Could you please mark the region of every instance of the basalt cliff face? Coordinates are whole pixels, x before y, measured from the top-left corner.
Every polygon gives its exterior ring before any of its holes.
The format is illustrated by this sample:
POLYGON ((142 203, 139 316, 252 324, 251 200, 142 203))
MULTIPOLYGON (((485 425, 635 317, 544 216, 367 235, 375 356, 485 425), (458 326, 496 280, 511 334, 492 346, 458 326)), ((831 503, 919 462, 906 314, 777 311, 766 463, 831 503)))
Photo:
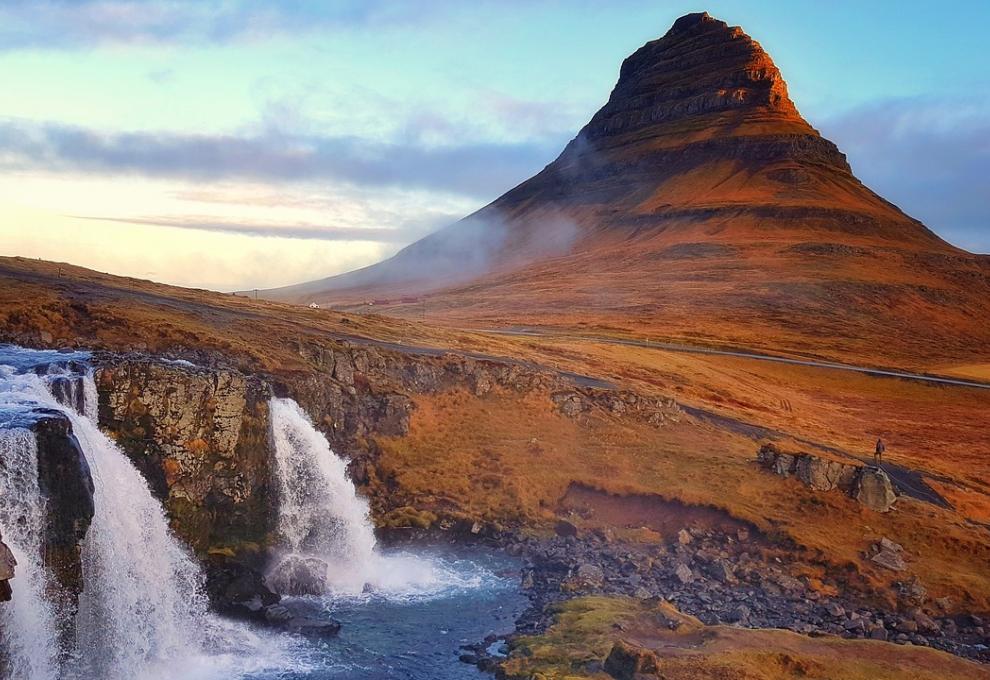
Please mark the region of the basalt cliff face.
POLYGON ((346 275, 263 293, 272 299, 348 306, 374 301, 375 311, 422 316, 459 323, 566 325, 596 323, 624 330, 810 351, 873 354, 877 326, 899 331, 884 347, 895 361, 915 357, 934 344, 948 354, 963 356, 990 338, 972 311, 989 312, 990 259, 956 249, 859 182, 837 146, 823 137, 797 112, 778 68, 761 45, 743 31, 703 13, 681 17, 664 36, 643 46, 624 61, 609 100, 550 165, 472 216, 413 244, 385 262, 346 275))

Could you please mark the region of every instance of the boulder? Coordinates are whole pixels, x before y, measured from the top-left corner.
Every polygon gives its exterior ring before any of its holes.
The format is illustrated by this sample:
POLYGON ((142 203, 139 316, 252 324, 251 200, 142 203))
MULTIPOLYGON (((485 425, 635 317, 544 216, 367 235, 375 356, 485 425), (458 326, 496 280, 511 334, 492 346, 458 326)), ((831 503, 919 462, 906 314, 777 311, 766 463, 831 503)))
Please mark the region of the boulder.
POLYGON ((604 671, 617 680, 634 680, 639 674, 648 674, 657 675, 659 671, 659 664, 656 654, 650 650, 620 640, 614 643, 612 648, 605 661, 604 666, 604 671))
POLYGON ((691 543, 693 539, 690 533, 685 529, 680 529, 677 535, 678 544, 679 543, 682 545, 687 545, 691 543))
POLYGON ((874 468, 862 468, 853 487, 852 496, 860 503, 877 512, 887 512, 892 508, 897 498, 893 484, 889 477, 883 470, 874 468))
POLYGON ((269 588, 262 574, 253 568, 239 561, 221 554, 214 554, 209 557, 206 566, 206 591, 212 607, 221 614, 234 618, 256 620, 266 619, 267 610, 278 603, 281 598, 269 588))
POLYGON ((308 595, 323 595, 327 590, 328 564, 319 558, 296 555, 290 555, 281 562, 269 575, 269 581, 276 591, 285 595, 301 596, 308 595))

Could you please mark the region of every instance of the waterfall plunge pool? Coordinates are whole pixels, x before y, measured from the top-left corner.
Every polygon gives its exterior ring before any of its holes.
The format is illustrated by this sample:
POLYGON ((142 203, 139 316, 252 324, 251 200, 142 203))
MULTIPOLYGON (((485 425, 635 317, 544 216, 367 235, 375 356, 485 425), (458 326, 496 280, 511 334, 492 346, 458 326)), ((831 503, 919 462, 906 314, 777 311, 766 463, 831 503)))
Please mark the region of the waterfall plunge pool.
POLYGON ((503 635, 513 631, 515 621, 528 603, 519 590, 518 562, 495 550, 471 547, 452 549, 382 550, 382 558, 398 568, 408 559, 431 564, 438 578, 434 583, 417 585, 392 591, 336 596, 284 598, 282 603, 299 614, 316 618, 329 617, 343 624, 339 636, 326 640, 298 640, 291 650, 294 670, 286 672, 262 672, 248 676, 252 680, 454 680, 493 677, 459 660, 462 645, 475 644, 492 634, 503 635))

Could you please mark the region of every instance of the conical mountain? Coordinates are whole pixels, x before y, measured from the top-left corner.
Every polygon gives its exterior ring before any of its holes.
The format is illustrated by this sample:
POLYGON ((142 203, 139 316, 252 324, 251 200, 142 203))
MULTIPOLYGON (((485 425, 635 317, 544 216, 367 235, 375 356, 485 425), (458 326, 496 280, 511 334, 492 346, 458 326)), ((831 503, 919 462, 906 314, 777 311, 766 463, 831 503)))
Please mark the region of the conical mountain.
POLYGON ((870 348, 877 325, 902 331, 903 354, 916 355, 930 342, 951 343, 962 354, 968 344, 990 334, 970 312, 986 308, 990 284, 988 259, 958 250, 864 186, 853 174, 843 154, 803 119, 789 97, 784 79, 767 52, 741 29, 700 12, 679 18, 664 36, 641 47, 624 61, 609 100, 551 164, 477 213, 411 245, 389 260, 349 274, 268 292, 270 298, 352 305, 377 298, 378 308, 413 315, 425 294, 434 318, 459 323, 593 325, 624 331, 719 342, 770 344, 795 350, 836 354, 840 348, 870 348))

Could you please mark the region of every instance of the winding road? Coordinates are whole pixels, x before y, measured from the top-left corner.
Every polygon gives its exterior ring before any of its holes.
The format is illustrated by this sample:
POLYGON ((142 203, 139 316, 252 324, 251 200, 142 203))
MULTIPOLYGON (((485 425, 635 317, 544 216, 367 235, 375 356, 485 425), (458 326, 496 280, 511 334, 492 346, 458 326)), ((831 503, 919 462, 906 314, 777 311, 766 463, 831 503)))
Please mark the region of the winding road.
POLYGON ((483 329, 488 333, 517 336, 571 339, 608 344, 632 346, 675 352, 716 355, 826 369, 849 371, 879 377, 895 378, 936 384, 983 389, 990 389, 990 383, 959 379, 951 377, 861 366, 820 360, 792 358, 741 350, 726 350, 674 343, 573 334, 564 333, 560 334, 529 328, 518 329, 483 329))

